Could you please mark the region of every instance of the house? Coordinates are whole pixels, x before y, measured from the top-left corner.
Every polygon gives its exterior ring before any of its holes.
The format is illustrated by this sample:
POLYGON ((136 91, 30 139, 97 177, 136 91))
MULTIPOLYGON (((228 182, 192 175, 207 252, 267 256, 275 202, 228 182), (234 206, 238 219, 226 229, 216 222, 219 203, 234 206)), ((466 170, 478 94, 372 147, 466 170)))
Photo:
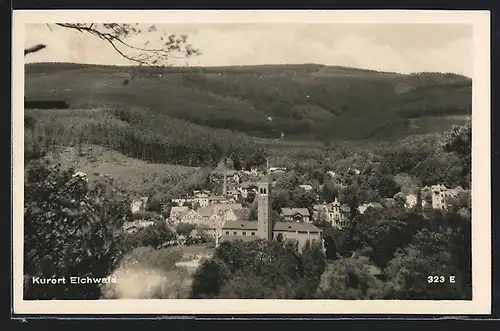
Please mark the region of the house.
POLYGON ((188 199, 186 198, 175 198, 171 200, 171 201, 179 206, 183 206, 184 204, 188 202, 188 199))
POLYGON ((75 178, 83 180, 87 182, 88 182, 88 177, 86 173, 78 171, 79 172, 75 172, 72 176, 72 178, 75 178))
POLYGON ((345 226, 347 220, 351 213, 351 209, 349 206, 338 201, 337 196, 331 205, 328 206, 328 215, 327 220, 331 223, 333 227, 341 228, 341 227, 345 226))
POLYGON ((287 168, 285 167, 269 167, 269 172, 270 174, 277 173, 282 173, 286 172, 287 168))
POLYGON ((225 203, 223 204, 214 204, 198 209, 198 213, 202 218, 203 219, 207 220, 212 216, 215 214, 219 214, 222 210, 222 214, 224 214, 227 210, 234 209, 232 210, 241 209, 244 207, 239 203, 225 203))
POLYGON ((181 222, 196 224, 198 232, 203 232, 207 235, 214 237, 216 236, 222 225, 228 216, 232 219, 239 219, 243 217, 244 213, 247 213, 246 208, 243 208, 241 204, 237 203, 229 203, 225 204, 213 204, 206 207, 199 208, 197 211, 193 210, 189 211, 181 220, 181 222), (241 208, 246 211, 240 212, 241 208), (233 211, 234 213, 228 212, 233 211))
POLYGON ((304 185, 299 185, 299 187, 307 192, 308 192, 314 189, 313 188, 312 186, 307 184, 302 184, 304 185))
POLYGON ((198 214, 202 217, 202 219, 208 220, 209 217, 212 216, 213 212, 213 206, 214 205, 210 206, 201 207, 197 210, 198 214))
POLYGON ((195 210, 190 209, 187 213, 183 214, 181 218, 179 219, 181 223, 199 224, 203 223, 203 217, 195 210))
POLYGON ((227 191, 227 195, 233 200, 237 200, 239 199, 241 195, 240 192, 236 189, 231 189, 227 191))
POLYGON ((288 222, 310 222, 310 214, 308 209, 306 208, 282 208, 281 212, 281 216, 288 222))
POLYGON ((205 207, 209 205, 209 196, 210 192, 204 191, 194 191, 193 198, 193 202, 197 203, 200 207, 205 207))
POLYGON ((325 219, 326 221, 328 210, 328 208, 326 203, 320 203, 322 204, 317 204, 313 206, 313 219, 317 220, 321 219, 325 219))
POLYGON ((146 208, 148 200, 148 197, 141 197, 141 198, 135 201, 131 204, 131 210, 133 214, 138 213, 136 212, 144 211, 146 208))
POLYGON ((188 207, 182 206, 173 206, 175 207, 171 207, 169 218, 172 222, 179 222, 183 217, 186 214, 190 211, 188 207))
POLYGON ((417 205, 418 199, 417 195, 411 193, 406 196, 405 207, 405 208, 410 209, 411 209, 417 205))
POLYGON ((133 222, 129 222, 132 224, 124 224, 123 226, 123 230, 128 233, 131 234, 137 233, 143 227, 138 226, 137 224, 133 224, 133 222))
POLYGON ((222 160, 217 167, 212 171, 211 176, 211 180, 214 181, 218 181, 226 175, 229 182, 240 183, 241 179, 241 176, 238 170, 232 169, 228 169, 222 160))
POLYGON ((241 177, 239 173, 235 171, 229 178, 231 182, 236 183, 240 183, 241 181, 241 177))
POLYGON ((448 208, 450 205, 449 197, 450 198, 458 197, 461 193, 467 192, 460 186, 455 187, 457 188, 450 189, 446 187, 446 186, 442 184, 430 186, 432 203, 432 208, 444 210, 448 208))
POLYGON ((331 179, 335 178, 336 174, 334 171, 327 171, 326 173, 331 179))
POLYGON ((432 203, 432 208, 436 209, 440 209, 443 210, 447 208, 447 201, 446 201, 448 194, 449 189, 444 185, 437 184, 439 185, 432 185, 431 187, 432 203))
POLYGON ((260 173, 258 167, 251 167, 250 171, 249 172, 250 175, 255 176, 259 176, 260 173))
POLYGON ((256 185, 250 182, 243 182, 239 188, 239 191, 242 197, 242 198, 246 199, 248 197, 249 193, 253 191, 254 192, 256 191, 253 187, 256 185))
POLYGON ((235 203, 236 201, 237 200, 233 198, 235 197, 229 196, 214 196, 216 195, 208 197, 208 201, 209 205, 218 204, 226 204, 235 203))
POLYGON ((358 175, 362 172, 358 169, 349 167, 347 171, 349 173, 358 175))
POLYGON ((328 222, 332 224, 332 227, 340 228, 345 226, 350 214, 351 210, 349 206, 341 203, 335 198, 334 202, 327 204, 326 203, 315 205, 313 208, 313 217, 316 219, 323 219, 328 222))
POLYGON ((123 228, 123 230, 129 233, 135 233, 141 229, 152 225, 154 224, 154 221, 136 220, 138 221, 125 222, 125 223, 122 228, 123 228))
POLYGON ((223 204, 215 204, 211 206, 210 216, 205 217, 207 227, 205 232, 209 235, 216 236, 218 229, 220 229, 226 218, 228 213, 228 211, 231 216, 230 209, 236 212, 234 214, 236 218, 240 214, 236 211, 243 209, 242 205, 238 203, 227 203, 223 204))
POLYGON ((367 210, 371 208, 376 209, 383 209, 383 206, 378 202, 369 202, 371 203, 366 203, 362 205, 358 206, 358 210, 360 214, 364 214, 366 211, 367 210))
POLYGON ((385 201, 386 206, 389 208, 393 208, 395 205, 395 199, 393 198, 386 198, 385 201))

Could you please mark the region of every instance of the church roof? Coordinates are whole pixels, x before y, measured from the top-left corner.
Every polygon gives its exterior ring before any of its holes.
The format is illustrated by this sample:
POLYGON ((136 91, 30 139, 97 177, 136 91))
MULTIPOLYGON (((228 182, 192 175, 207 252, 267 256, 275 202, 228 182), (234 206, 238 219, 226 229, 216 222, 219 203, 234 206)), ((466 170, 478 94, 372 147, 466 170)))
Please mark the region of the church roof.
POLYGON ((250 230, 257 230, 258 228, 258 222, 254 221, 226 221, 223 226, 223 229, 228 229, 235 230, 233 229, 250 230))
POLYGON ((321 232, 321 230, 312 224, 311 223, 283 222, 276 222, 274 226, 274 231, 280 231, 297 232, 295 231, 302 232, 321 232))
MULTIPOLYGON (((276 222, 274 226, 274 231, 291 232, 308 232, 306 231, 313 232, 320 232, 322 231, 312 224, 308 223, 284 222, 276 222)), ((233 230, 237 229, 244 230, 258 230, 258 221, 226 221, 223 226, 223 229, 233 230)))

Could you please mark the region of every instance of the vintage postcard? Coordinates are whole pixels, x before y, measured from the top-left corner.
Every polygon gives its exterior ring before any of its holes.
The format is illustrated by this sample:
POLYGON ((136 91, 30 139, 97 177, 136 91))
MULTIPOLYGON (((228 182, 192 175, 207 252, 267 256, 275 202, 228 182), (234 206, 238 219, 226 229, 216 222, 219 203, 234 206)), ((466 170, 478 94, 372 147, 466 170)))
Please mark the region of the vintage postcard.
POLYGON ((490 203, 490 13, 485 11, 15 11, 13 19, 13 167, 14 313, 19 314, 489 314, 491 302, 490 203))

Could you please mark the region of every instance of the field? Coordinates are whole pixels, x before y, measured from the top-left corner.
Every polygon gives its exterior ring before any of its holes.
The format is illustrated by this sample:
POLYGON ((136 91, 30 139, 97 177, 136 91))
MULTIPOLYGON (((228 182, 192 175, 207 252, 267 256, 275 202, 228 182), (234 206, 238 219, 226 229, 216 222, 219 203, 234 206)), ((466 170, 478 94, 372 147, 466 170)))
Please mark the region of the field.
POLYGON ((77 147, 65 147, 55 148, 47 157, 56 163, 60 163, 63 168, 74 167, 76 171, 80 171, 87 174, 91 182, 95 179, 103 176, 113 179, 120 187, 133 195, 141 195, 146 193, 153 188, 154 185, 160 183, 167 185, 170 177, 174 183, 178 176, 185 175, 195 172, 199 168, 164 164, 157 164, 128 157, 120 153, 105 147, 94 145, 87 145, 83 148, 83 151, 79 151, 77 147))

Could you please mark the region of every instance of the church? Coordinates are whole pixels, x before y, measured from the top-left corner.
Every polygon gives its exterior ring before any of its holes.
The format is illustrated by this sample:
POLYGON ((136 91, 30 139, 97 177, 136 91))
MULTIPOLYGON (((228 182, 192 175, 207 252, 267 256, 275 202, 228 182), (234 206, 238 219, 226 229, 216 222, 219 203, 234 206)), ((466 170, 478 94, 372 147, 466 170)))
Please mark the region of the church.
POLYGON ((258 184, 258 191, 256 197, 258 206, 257 221, 225 221, 221 229, 220 242, 237 240, 250 241, 257 239, 276 240, 280 238, 288 244, 296 245, 300 252, 309 240, 310 244, 319 243, 323 246, 322 230, 310 223, 296 222, 273 222, 271 218, 272 214, 271 205, 271 185, 268 177, 263 177, 258 184))

